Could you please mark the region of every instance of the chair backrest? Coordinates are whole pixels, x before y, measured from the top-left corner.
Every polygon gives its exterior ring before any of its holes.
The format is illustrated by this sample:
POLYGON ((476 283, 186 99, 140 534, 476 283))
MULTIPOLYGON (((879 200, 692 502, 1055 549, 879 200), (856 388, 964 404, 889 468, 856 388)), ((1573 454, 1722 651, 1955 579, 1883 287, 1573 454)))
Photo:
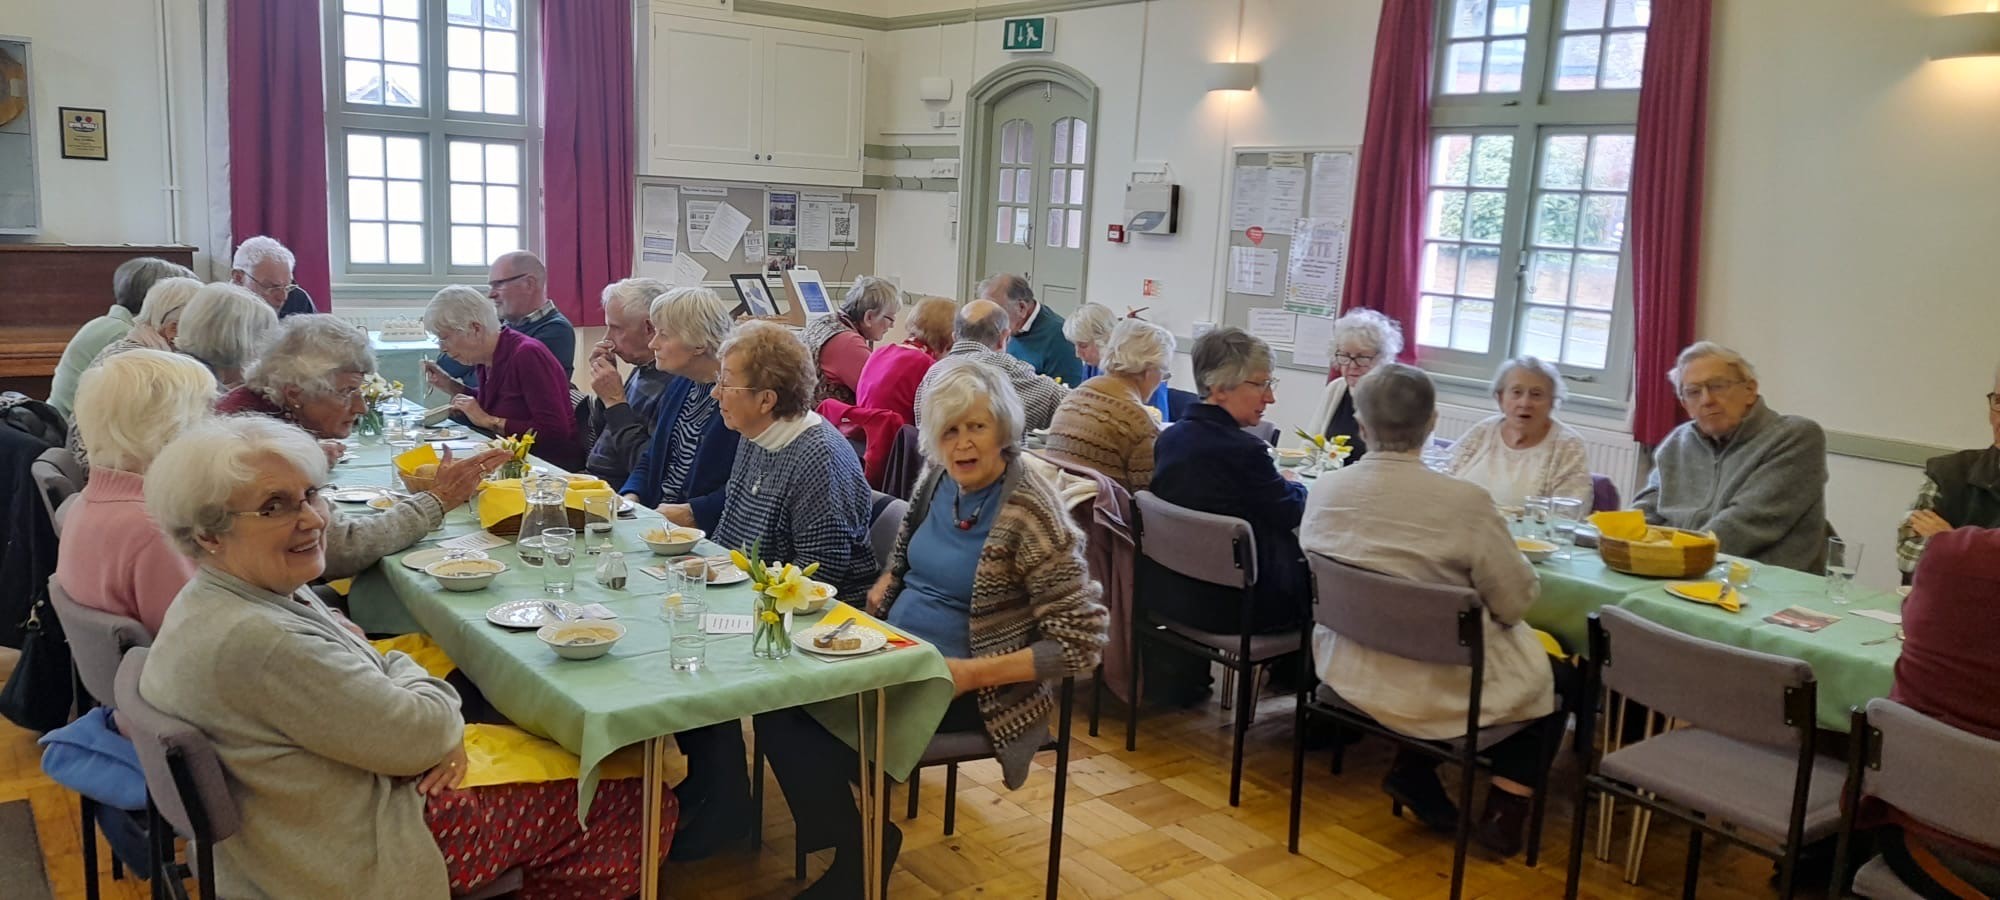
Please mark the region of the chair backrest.
POLYGON ((1275 446, 1279 435, 1279 430, 1276 424, 1268 420, 1261 420, 1257 423, 1249 426, 1244 426, 1242 430, 1250 433, 1269 445, 1275 446))
POLYGON ((63 501, 78 492, 82 483, 80 472, 73 453, 65 448, 57 447, 46 450, 31 463, 31 472, 41 500, 53 526, 57 519, 57 512, 63 501))
POLYGON ((150 646, 151 636, 142 623, 134 619, 80 605, 61 587, 56 577, 51 576, 48 585, 50 599, 68 641, 74 663, 87 691, 101 705, 114 706, 113 694, 118 670, 127 649, 150 646))
POLYGON ((1734 647, 1685 634, 1650 621, 1622 608, 1605 606, 1595 614, 1590 658, 1599 664, 1605 686, 1660 713, 1704 729, 1749 742, 1795 749, 1814 724, 1812 667, 1802 660, 1734 647))
POLYGON ((1592 501, 1591 512, 1615 511, 1621 507, 1620 495, 1616 484, 1608 477, 1602 474, 1592 473, 1592 501))
POLYGON ((874 511, 869 533, 870 542, 879 570, 887 568, 903 521, 909 509, 909 501, 894 497, 876 490, 873 494, 874 503, 872 507, 874 511))
POLYGON ((114 692, 118 726, 134 743, 153 803, 166 821, 185 837, 211 843, 228 838, 240 828, 240 810, 229 790, 226 772, 209 738, 193 726, 158 710, 140 696, 139 687, 148 648, 136 648, 128 652, 118 671, 114 692))
POLYGON ((1876 797, 1924 823, 1984 846, 2000 846, 2000 781, 1991 776, 2000 769, 2000 742, 1964 731, 1889 699, 1871 699, 1866 706, 1868 754, 1862 785, 1864 794, 1876 797))
POLYGON ((1151 492, 1143 490, 1134 495, 1135 537, 1142 558, 1180 575, 1204 582, 1241 590, 1254 586, 1258 577, 1255 538, 1248 523, 1241 519, 1196 511, 1167 502, 1151 492))
POLYGON ((1306 553, 1313 580, 1315 622, 1335 632, 1344 641, 1351 641, 1394 656, 1429 663, 1472 666, 1484 635, 1483 620, 1485 609, 1477 592, 1469 587, 1430 584, 1390 576, 1349 565, 1321 553, 1306 553))

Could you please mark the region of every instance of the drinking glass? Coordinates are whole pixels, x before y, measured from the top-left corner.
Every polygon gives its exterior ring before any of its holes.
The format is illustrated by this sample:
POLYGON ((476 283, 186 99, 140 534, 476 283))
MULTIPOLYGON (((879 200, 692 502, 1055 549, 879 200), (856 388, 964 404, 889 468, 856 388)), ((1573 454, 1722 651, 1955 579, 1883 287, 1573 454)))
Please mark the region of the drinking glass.
POLYGON ((389 438, 387 442, 389 449, 390 460, 393 467, 394 460, 404 453, 414 449, 418 443, 405 432, 399 436, 389 438))
POLYGON ((592 496, 584 498, 585 538, 585 553, 595 555, 613 549, 612 536, 615 498, 609 496, 592 496))
POLYGON ((1553 498, 1542 496, 1528 496, 1523 499, 1523 528, 1518 536, 1546 541, 1551 539, 1550 533, 1553 514, 1553 498))
POLYGON ((535 535, 522 538, 516 544, 522 564, 529 567, 538 568, 543 567, 546 554, 545 550, 544 539, 542 535, 535 535))
POLYGON ((408 438, 408 426, 406 418, 398 413, 390 412, 383 415, 383 436, 385 440, 392 443, 408 438))
POLYGON ((540 536, 544 551, 543 580, 545 593, 561 596, 570 592, 574 586, 573 563, 575 554, 574 529, 549 529, 540 536), (569 532, 564 535, 557 532, 569 532))
POLYGON ((703 621, 707 606, 703 599, 682 594, 677 602, 670 603, 665 609, 670 629, 670 667, 676 671, 695 671, 703 666, 707 637, 703 630, 703 621))
POLYGON ((1834 537, 1828 539, 1825 585, 1826 595, 1829 601, 1836 605, 1846 605, 1849 601, 1849 590, 1853 579, 1860 565, 1864 545, 1857 541, 1834 537))

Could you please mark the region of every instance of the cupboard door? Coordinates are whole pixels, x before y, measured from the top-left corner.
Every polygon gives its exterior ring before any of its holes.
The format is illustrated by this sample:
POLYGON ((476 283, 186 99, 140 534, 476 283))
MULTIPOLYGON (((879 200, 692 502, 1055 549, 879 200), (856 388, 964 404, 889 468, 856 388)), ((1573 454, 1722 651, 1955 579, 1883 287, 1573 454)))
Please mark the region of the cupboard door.
POLYGON ((764 123, 764 163, 789 168, 860 171, 861 161, 865 84, 865 55, 861 40, 778 29, 765 30, 764 123))
POLYGON ((651 50, 650 117, 653 156, 659 159, 758 165, 763 155, 760 106, 764 101, 765 29, 733 23, 655 13, 651 50))

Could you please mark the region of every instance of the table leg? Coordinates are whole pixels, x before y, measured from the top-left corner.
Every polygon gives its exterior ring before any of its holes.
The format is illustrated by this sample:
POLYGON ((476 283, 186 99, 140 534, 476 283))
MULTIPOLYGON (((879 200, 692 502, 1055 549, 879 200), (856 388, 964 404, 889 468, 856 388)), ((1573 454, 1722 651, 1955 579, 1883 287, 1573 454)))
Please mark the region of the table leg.
POLYGON ((886 691, 878 688, 876 692, 876 714, 874 782, 874 802, 875 820, 872 825, 876 838, 874 860, 869 885, 873 897, 881 898, 886 894, 885 879, 887 875, 884 840, 888 817, 886 805, 886 691))
MULTIPOLYGON (((1612 819, 1615 813, 1615 799, 1608 793, 1600 792, 1598 799, 1599 803, 1595 857, 1601 861, 1609 861, 1613 827, 1612 819)), ((1607 703, 1607 715, 1603 716, 1602 753, 1607 756, 1622 746, 1623 723, 1627 705, 1625 698, 1619 695, 1614 709, 1607 703)), ((1607 698, 1611 695, 1607 688, 1606 693, 1607 698)))
POLYGON ((861 815, 864 882, 864 897, 875 900, 875 888, 871 876, 873 859, 880 834, 875 825, 876 820, 873 805, 872 779, 869 770, 867 707, 865 694, 856 693, 857 717, 856 746, 858 765, 858 799, 861 815))
POLYGON ((642 854, 640 900, 657 900, 660 870, 659 821, 663 787, 659 768, 661 745, 661 738, 648 738, 643 745, 642 812, 642 854))

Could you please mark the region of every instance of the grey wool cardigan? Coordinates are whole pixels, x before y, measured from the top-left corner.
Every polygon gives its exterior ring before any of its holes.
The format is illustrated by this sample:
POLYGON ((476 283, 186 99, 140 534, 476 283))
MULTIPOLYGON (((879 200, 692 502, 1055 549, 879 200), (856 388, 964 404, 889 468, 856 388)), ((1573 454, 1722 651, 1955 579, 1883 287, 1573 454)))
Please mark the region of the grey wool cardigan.
MULTIPOLYGON (((1016 460, 1010 460, 1003 478, 999 511, 979 556, 969 606, 970 648, 975 657, 1001 656, 1025 648, 1033 650, 1037 680, 978 689, 977 703, 1007 787, 1014 790, 1025 782, 1032 756, 1045 740, 1055 695, 1049 682, 1091 671, 1098 663, 1108 637, 1109 613, 1099 601, 1102 588, 1088 577, 1081 536, 1049 485, 1016 460)), ((925 518, 943 471, 933 466, 922 477, 900 531, 890 562, 891 581, 879 614, 886 617, 902 589, 908 565, 908 543, 925 518)))

